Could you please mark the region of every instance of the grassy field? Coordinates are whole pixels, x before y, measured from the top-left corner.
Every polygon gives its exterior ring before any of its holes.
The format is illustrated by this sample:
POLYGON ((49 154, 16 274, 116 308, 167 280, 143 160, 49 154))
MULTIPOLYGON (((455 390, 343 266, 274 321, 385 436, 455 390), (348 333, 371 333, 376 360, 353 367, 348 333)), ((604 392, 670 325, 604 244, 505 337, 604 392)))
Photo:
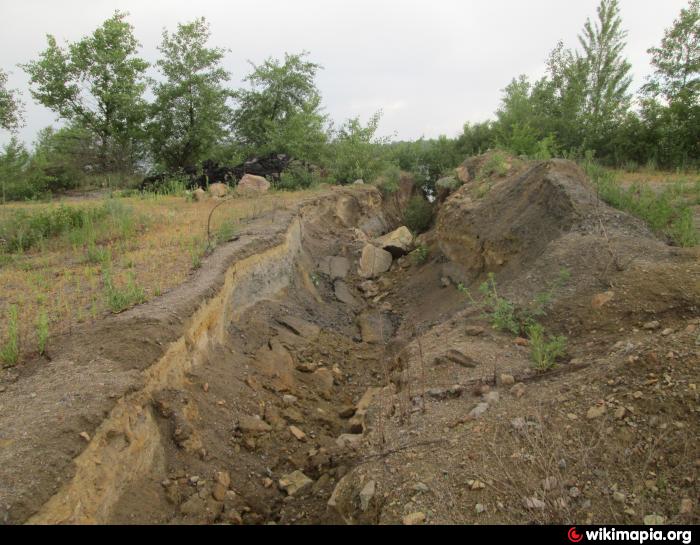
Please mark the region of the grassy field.
MULTIPOLYGON (((220 201, 194 202, 178 196, 147 195, 122 198, 69 198, 53 203, 13 203, 0 206, 0 365, 13 365, 25 357, 46 351, 50 353, 52 335, 70 332, 76 325, 95 320, 109 312, 118 312, 155 297, 183 282, 193 270, 199 267, 207 249, 206 225, 210 210, 220 201)), ((255 197, 237 196, 219 207, 212 217, 213 244, 219 243, 233 236, 241 221, 296 202, 318 191, 309 190, 296 192, 275 192, 255 197)))

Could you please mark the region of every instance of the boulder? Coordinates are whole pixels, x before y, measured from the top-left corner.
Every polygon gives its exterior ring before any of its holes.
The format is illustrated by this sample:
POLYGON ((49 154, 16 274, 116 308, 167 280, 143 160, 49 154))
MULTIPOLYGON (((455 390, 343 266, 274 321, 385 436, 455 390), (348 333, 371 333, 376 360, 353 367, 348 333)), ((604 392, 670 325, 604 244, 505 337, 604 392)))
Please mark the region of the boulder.
POLYGON ((206 200, 207 196, 207 194, 203 189, 198 187, 198 188, 194 190, 193 195, 193 197, 196 202, 200 202, 206 200))
POLYGON ((259 193, 264 193, 268 191, 270 187, 270 183, 263 177, 250 174, 245 174, 238 183, 237 187, 237 191, 242 192, 247 191, 259 193))
POLYGON ((222 198, 229 194, 229 188, 226 184, 220 183, 214 183, 210 184, 208 190, 212 197, 218 198, 222 198))
POLYGON ((382 248, 387 251, 395 258, 405 255, 410 251, 413 241, 413 236, 410 230, 406 226, 401 226, 393 231, 376 239, 375 243, 382 248))
POLYGON ((393 333, 393 327, 390 321, 386 316, 379 312, 365 312, 359 316, 358 323, 363 342, 373 344, 378 344, 387 342, 391 337, 393 333))
POLYGON ((374 278, 389 270, 392 263, 392 254, 371 244, 367 244, 363 248, 359 266, 358 274, 363 278, 374 278))

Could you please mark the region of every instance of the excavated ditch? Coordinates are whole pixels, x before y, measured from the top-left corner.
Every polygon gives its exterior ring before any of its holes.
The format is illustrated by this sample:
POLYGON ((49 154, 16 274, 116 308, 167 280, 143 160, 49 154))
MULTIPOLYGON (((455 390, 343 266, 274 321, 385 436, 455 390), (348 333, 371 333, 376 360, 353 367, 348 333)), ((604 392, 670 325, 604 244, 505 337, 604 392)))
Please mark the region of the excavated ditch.
MULTIPOLYGON (((647 455, 623 426, 645 426, 640 414, 604 428, 590 420, 591 400, 598 400, 594 413, 637 398, 642 385, 629 361, 643 362, 657 372, 658 354, 669 353, 668 381, 689 382, 697 359, 698 262, 694 254, 671 248, 648 233, 637 221, 599 204, 580 171, 568 163, 554 161, 514 167, 508 176, 495 180, 486 198, 475 198, 468 182, 440 207, 435 228, 414 242, 431 250, 427 261, 400 255, 400 236, 385 245, 376 239, 393 229, 412 190, 409 183, 387 201, 372 187, 344 188, 253 220, 231 242, 219 248, 188 283, 154 301, 54 341, 51 361, 31 361, 3 380, 0 401, 0 522, 13 523, 202 523, 261 524, 475 522, 569 522, 592 519, 590 497, 598 519, 608 517, 607 505, 595 499, 608 494, 608 480, 632 490, 639 485, 634 471, 602 478, 598 466, 614 471, 647 455), (566 358, 548 374, 534 372, 527 341, 496 330, 456 287, 461 283, 473 289, 486 272, 496 271, 499 292, 528 303, 565 267, 574 279, 556 293, 544 325, 570 336, 566 358), (656 317, 673 333, 652 334, 642 324, 656 317), (596 464, 579 444, 598 444, 596 464), (543 449, 556 454, 554 467, 541 463, 543 449), (583 487, 584 495, 571 500, 570 487, 583 487), (624 464, 617 445, 627 445, 624 464), (382 245, 396 255, 376 251, 382 245)), ((673 409, 681 420, 694 390, 673 409)), ((677 488, 690 497, 687 483, 674 474, 677 488)), ((615 521, 640 522, 624 512, 615 521)), ((660 498, 654 509, 669 510, 660 498)))
MULTIPOLYGON (((153 304, 124 314, 97 331, 76 335, 55 350, 52 365, 42 369, 30 366, 3 398, 22 396, 42 382, 50 384, 49 373, 79 373, 87 354, 111 367, 127 366, 129 356, 140 361, 124 372, 123 395, 112 394, 113 406, 107 410, 104 403, 85 404, 76 429, 66 426, 56 434, 77 434, 86 445, 74 459, 48 460, 54 471, 64 465, 54 483, 36 471, 23 483, 20 465, 32 462, 15 456, 24 446, 49 443, 55 435, 25 437, 42 427, 24 428, 24 441, 16 441, 11 434, 23 425, 18 414, 1 413, 4 439, 1 497, 7 522, 54 523, 167 522, 212 522, 223 517, 230 521, 258 522, 285 519, 285 507, 278 499, 279 474, 301 469, 316 478, 324 465, 338 467, 341 456, 338 438, 346 431, 363 431, 360 415, 349 424, 350 408, 376 377, 377 347, 361 343, 355 316, 367 303, 345 279, 356 274, 356 254, 367 235, 375 236, 386 230, 379 193, 372 188, 334 192, 290 211, 278 211, 252 225, 229 247, 218 251, 191 282, 153 304), (156 342, 161 352, 148 364, 153 348, 121 358, 104 350, 107 335, 112 343, 127 343, 142 334, 142 343, 156 342), (162 324, 168 314, 178 318, 162 324)), ((73 382, 71 394, 79 397, 85 382, 73 382)), ((57 420, 74 423, 70 417, 57 420)))

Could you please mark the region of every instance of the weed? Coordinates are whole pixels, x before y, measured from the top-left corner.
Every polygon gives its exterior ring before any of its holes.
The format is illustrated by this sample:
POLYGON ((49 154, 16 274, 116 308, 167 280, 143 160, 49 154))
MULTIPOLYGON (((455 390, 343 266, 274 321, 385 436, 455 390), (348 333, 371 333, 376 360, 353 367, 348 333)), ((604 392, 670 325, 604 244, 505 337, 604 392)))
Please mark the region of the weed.
POLYGON ((478 177, 483 179, 493 176, 501 177, 507 175, 509 167, 506 156, 501 152, 495 152, 487 158, 480 170, 478 177))
POLYGON ((4 367, 10 367, 16 365, 19 359, 19 345, 18 322, 18 310, 16 305, 11 305, 8 310, 7 327, 7 340, 0 348, 0 359, 2 362, 4 367))
POLYGON ((206 247, 198 237, 193 237, 190 242, 190 252, 192 267, 196 269, 200 268, 202 263, 202 259, 204 256, 206 251, 206 247))
POLYGON ((145 290, 137 285, 135 281, 133 272, 127 273, 127 282, 125 287, 121 289, 114 284, 110 267, 103 268, 103 280, 107 305, 113 313, 118 313, 135 305, 143 303, 146 299, 145 290))
POLYGON ((36 326, 36 331, 38 346, 38 350, 40 355, 44 355, 49 335, 49 324, 48 315, 46 310, 42 310, 39 315, 37 319, 36 326))
POLYGON ((531 347, 531 358, 535 369, 542 372, 546 371, 554 367, 556 363, 556 359, 562 356, 566 353, 566 344, 567 340, 565 336, 548 336, 545 332, 544 327, 540 324, 534 323, 529 326, 527 331, 531 347))
POLYGON ((421 265, 427 261, 429 254, 428 248, 424 245, 418 245, 414 251, 410 254, 415 264, 421 265))

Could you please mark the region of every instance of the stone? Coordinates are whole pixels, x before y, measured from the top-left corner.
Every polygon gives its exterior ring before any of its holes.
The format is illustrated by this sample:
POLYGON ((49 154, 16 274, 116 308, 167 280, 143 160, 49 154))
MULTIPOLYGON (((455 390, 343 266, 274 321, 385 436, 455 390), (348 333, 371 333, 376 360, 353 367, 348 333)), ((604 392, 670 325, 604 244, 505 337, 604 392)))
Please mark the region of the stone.
POLYGON ((287 316, 282 318, 278 318, 278 322, 290 329, 294 333, 308 340, 312 341, 317 339, 320 333, 320 327, 307 321, 295 316, 287 316))
POLYGON ((480 514, 486 511, 487 509, 485 505, 480 503, 477 503, 475 506, 475 510, 477 514, 480 514))
POLYGON ((301 429, 294 425, 290 425, 289 428, 290 433, 299 441, 303 442, 306 441, 306 435, 301 429))
POLYGON ((603 404, 593 406, 589 409, 586 415, 587 419, 591 420, 592 419, 596 419, 601 417, 605 414, 606 410, 606 406, 603 404))
POLYGON ((624 503, 626 500, 626 495, 621 492, 617 491, 613 493, 613 500, 618 503, 624 503))
POLYGON ((340 449, 349 448, 355 448, 359 447, 363 439, 363 434, 341 434, 336 440, 336 444, 340 449))
POLYGON ((591 301, 591 307, 595 309, 601 308, 611 301, 615 295, 613 291, 607 291, 609 292, 600 293, 594 296, 591 301))
POLYGON ((511 420, 511 425, 515 430, 519 431, 523 430, 527 428, 527 424, 526 420, 522 417, 517 417, 511 420))
POLYGON ((614 417, 619 420, 624 418, 626 414, 626 408, 624 407, 619 407, 615 410, 614 415, 614 417))
POLYGON ((345 282, 341 280, 337 280, 334 284, 334 293, 337 300, 351 307, 358 307, 362 305, 359 300, 354 296, 350 290, 349 286, 345 282))
POLYGON ((239 430, 245 433, 263 433, 271 431, 272 429, 270 425, 258 417, 256 416, 242 416, 239 420, 238 426, 239 430))
POLYGON ((526 392, 526 388, 524 384, 522 383, 516 383, 515 385, 511 387, 510 392, 513 395, 517 398, 520 398, 524 396, 526 392))
POLYGON ((371 501, 374 497, 376 492, 376 481, 372 480, 367 482, 359 493, 360 505, 362 511, 366 511, 369 507, 371 501))
POLYGON ((499 393, 496 391, 492 391, 487 393, 483 396, 483 401, 489 404, 490 405, 494 405, 499 402, 500 397, 499 393))
POLYGON ((218 198, 222 198, 229 194, 229 188, 226 184, 220 183, 214 183, 209 185, 208 190, 212 197, 218 198))
POLYGON ((393 258, 397 258, 407 254, 411 249, 413 241, 413 235, 407 227, 401 226, 393 231, 376 239, 375 242, 378 246, 382 248, 391 254, 393 258))
POLYGON ((457 364, 463 367, 471 368, 475 368, 477 366, 477 362, 472 358, 456 350, 452 349, 447 352, 444 356, 448 360, 457 364))
POLYGON ((355 415, 356 409, 354 406, 345 406, 347 407, 343 407, 338 411, 338 415, 340 418, 347 419, 348 419, 355 415))
POLYGON ((412 489, 418 492, 427 493, 430 489, 426 484, 422 482, 419 482, 414 485, 413 485, 412 489))
POLYGON ((331 280, 345 279, 350 269, 350 262, 347 257, 337 256, 327 257, 327 259, 322 272, 327 273, 331 280))
POLYGON ((426 521, 426 517, 425 513, 421 512, 413 512, 403 517, 402 521, 404 525, 418 525, 422 524, 426 521))
POLYGON ((662 326, 661 325, 659 321, 651 321, 646 323, 641 327, 645 330, 654 330, 658 329, 662 326))
POLYGON ((220 484, 228 489, 231 483, 230 474, 228 471, 223 470, 215 472, 214 481, 220 484))
POLYGON ((378 295, 379 291, 379 286, 374 282, 370 280, 366 280, 358 285, 358 289, 363 292, 364 296, 368 298, 378 295))
POLYGON ((283 476, 279 481, 280 488, 286 492, 290 497, 301 493, 308 489, 314 482, 309 478, 300 470, 297 470, 289 474, 283 476))
POLYGON ((513 343, 518 346, 522 346, 525 347, 529 346, 529 342, 526 338, 518 337, 514 339, 513 343))
POLYGON ((488 403, 483 402, 478 404, 469 412, 469 417, 474 419, 478 418, 482 415, 487 411, 489 407, 488 403))
POLYGON ((212 497, 218 501, 223 501, 226 497, 227 488, 223 484, 216 482, 218 483, 214 483, 212 490, 212 497))
POLYGON ((540 510, 545 508, 546 506, 545 502, 535 497, 524 498, 524 504, 527 509, 535 509, 540 510))
POLYGON ((674 331, 674 330, 670 328, 665 328, 661 333, 662 336, 667 336, 671 335, 674 331))
POLYGON ((484 334, 485 333, 485 329, 483 327, 474 325, 469 325, 465 327, 465 334, 468 336, 480 336, 484 334))
POLYGON ((692 499, 688 498, 683 498, 680 503, 679 514, 684 515, 691 514, 693 511, 693 503, 692 499))
POLYGON ((205 190, 200 187, 199 187, 193 191, 193 197, 196 202, 201 202, 207 199, 208 196, 205 190))
POLYGON ((79 433, 79 436, 87 442, 90 442, 91 439, 89 434, 86 432, 84 431, 79 433))
POLYGON ((391 266, 393 258, 391 253, 370 244, 366 244, 363 249, 360 260, 358 272, 359 276, 366 279, 375 278, 387 271, 391 266))
POLYGON ((365 183, 363 179, 358 179, 353 182, 353 185, 363 185, 365 183))
POLYGON ((245 174, 238 183, 237 188, 237 192, 245 192, 266 193, 270 188, 270 183, 263 177, 250 174, 245 174))
POLYGON ((319 390, 319 393, 322 397, 327 398, 331 395, 334 383, 334 377, 332 371, 324 367, 315 370, 311 375, 311 377, 319 390))
POLYGON ((665 524, 665 517, 657 514, 651 514, 650 515, 646 515, 643 519, 644 524, 648 526, 663 525, 665 524))
POLYGON ((295 396, 290 394, 284 394, 282 398, 284 404, 287 405, 294 405, 298 400, 299 399, 295 396))
POLYGON ((501 374, 500 377, 500 384, 504 386, 511 386, 515 384, 515 379, 513 375, 507 374, 501 374))

